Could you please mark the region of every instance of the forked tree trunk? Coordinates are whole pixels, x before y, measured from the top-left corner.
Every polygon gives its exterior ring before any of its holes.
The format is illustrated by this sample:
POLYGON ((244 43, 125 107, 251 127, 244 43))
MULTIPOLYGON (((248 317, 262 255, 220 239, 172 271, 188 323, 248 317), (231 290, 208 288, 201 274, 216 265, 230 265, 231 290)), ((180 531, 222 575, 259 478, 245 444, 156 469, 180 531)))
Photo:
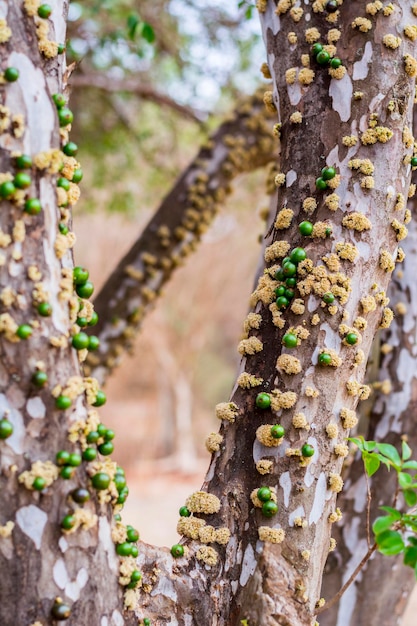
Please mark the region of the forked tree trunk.
MULTIPOLYGON (((378 325, 389 317, 383 297, 395 262, 401 259, 396 235, 402 235, 409 181, 413 142, 405 128, 410 127, 416 65, 412 40, 402 35, 405 27, 415 22, 409 2, 386 17, 380 10, 374 17, 365 13, 366 1, 340 3, 338 52, 348 73, 330 79, 327 67, 317 65, 309 51, 317 27, 322 43, 338 37, 321 0, 303 6, 280 0, 276 15, 274 2, 259 1, 281 132, 282 159, 278 210, 290 208, 293 212, 280 213, 266 252, 266 270, 252 299, 256 314, 247 319, 248 338, 241 344, 242 370, 231 401, 218 407, 217 416, 223 420, 218 451, 214 453, 204 487, 211 495, 197 494, 187 502, 194 515, 181 523, 187 538, 185 556, 175 561, 165 550, 143 545, 138 562, 143 571, 142 594, 126 593, 134 613, 125 613, 125 625, 148 616, 153 624, 237 626, 241 624, 308 626, 314 623, 324 564, 329 550, 331 530, 329 515, 334 512, 343 458, 343 446, 358 398, 366 393, 362 383, 367 356, 378 325), (274 305, 275 270, 289 249, 302 245, 311 261, 299 266, 295 304, 279 312, 274 305), (263 484, 275 488, 279 510, 271 519, 264 516, 249 495, 263 484), (335 167, 341 178, 336 197, 315 188, 315 180, 323 166, 335 167), (294 327, 302 344, 291 351, 281 347, 283 334, 294 327), (272 446, 269 425, 280 422, 286 428, 282 446, 272 446), (312 240, 301 236, 297 224, 308 217, 316 224, 312 240), (272 395, 272 409, 256 409, 255 399, 260 390, 272 395), (320 305, 322 293, 334 290, 335 309, 320 305), (350 328, 363 342, 352 347, 343 340, 350 328), (315 450, 313 457, 300 456, 301 447, 308 442, 315 450), (320 351, 330 354, 331 366, 318 365, 320 351), (360 159, 359 171, 348 166, 353 158, 360 159), (352 99, 352 93, 362 91, 362 98, 352 99), (395 33, 403 39, 384 38, 395 33)), ((74 504, 67 496, 77 485, 89 484, 84 463, 70 483, 59 478, 40 494, 19 484, 16 477, 36 460, 53 460, 57 449, 77 450, 67 442, 68 429, 75 419, 84 420, 88 408, 80 395, 74 411, 57 412, 50 391, 57 384, 64 386, 80 370, 72 348, 51 348, 50 336, 68 334, 70 326, 60 263, 53 254, 57 222, 53 176, 35 171, 44 210, 41 217, 24 217, 28 224, 23 263, 18 261, 19 244, 6 248, 6 263, 2 266, 3 280, 27 298, 11 311, 19 324, 33 318, 32 285, 26 278, 27 265, 36 265, 42 273, 55 312, 51 319, 40 323, 26 344, 8 341, 10 326, 5 326, 2 347, 5 370, 2 382, 5 405, 16 430, 11 438, 2 442, 4 521, 16 522, 10 537, 1 537, 2 570, 11 573, 0 611, 1 624, 52 623, 50 609, 57 595, 74 606, 67 623, 73 626, 123 624, 121 590, 117 585, 117 562, 110 534, 110 507, 100 508, 94 496, 86 508, 100 517, 92 528, 63 537, 59 522, 74 504), (49 375, 49 387, 40 392, 31 387, 35 351, 49 375)), ((27 116, 29 130, 23 141, 4 141, 2 154, 4 171, 11 171, 10 151, 19 149, 34 154, 58 145, 57 124, 49 94, 62 88, 57 63, 39 58, 32 21, 10 2, 8 21, 14 36, 1 52, 22 72, 19 82, 3 87, 7 106, 27 116), (33 122, 34 103, 42 102, 41 124, 33 122), (44 69, 52 77, 49 85, 32 63, 44 69)), ((21 209, 4 202, 3 229, 9 232, 21 209)), ((57 20, 64 6, 55 3, 57 20)), ((61 262, 71 265, 69 254, 61 262)))

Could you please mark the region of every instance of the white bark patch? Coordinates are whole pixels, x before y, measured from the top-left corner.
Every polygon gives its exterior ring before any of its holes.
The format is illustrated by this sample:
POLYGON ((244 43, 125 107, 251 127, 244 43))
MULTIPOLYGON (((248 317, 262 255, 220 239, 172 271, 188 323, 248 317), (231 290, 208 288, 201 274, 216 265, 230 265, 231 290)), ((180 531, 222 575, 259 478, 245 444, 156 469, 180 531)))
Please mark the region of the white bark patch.
POLYGON ((58 544, 60 549, 62 553, 65 553, 69 547, 68 544, 67 540, 62 536, 59 540, 58 544))
POLYGON ((281 475, 279 479, 279 483, 283 490, 284 502, 285 507, 288 508, 289 504, 289 499, 291 491, 291 481, 290 472, 287 471, 282 474, 281 475))
POLYGON ((108 626, 108 618, 105 616, 104 615, 101 619, 100 624, 100 626, 108 626))
POLYGON ((267 47, 267 30, 272 30, 273 35, 276 36, 281 29, 280 18, 275 12, 275 4, 272 2, 268 2, 267 7, 265 13, 260 14, 260 18, 263 36, 265 47, 267 47))
POLYGON ((50 149, 51 135, 54 129, 54 121, 56 117, 56 112, 53 107, 51 99, 48 96, 48 91, 45 87, 45 80, 43 72, 41 68, 37 68, 25 54, 13 51, 10 56, 8 61, 9 65, 16 67, 20 73, 20 80, 16 82, 20 89, 27 115, 26 124, 26 131, 24 137, 24 151, 30 154, 34 154, 50 149), (24 89, 20 86, 24 84, 24 89))
POLYGON ((321 325, 320 330, 324 331, 326 336, 324 344, 326 348, 338 351, 340 347, 341 342, 340 337, 338 332, 331 328, 331 326, 326 322, 321 325))
POLYGON ((41 546, 43 532, 48 519, 47 514, 35 505, 29 505, 18 510, 16 517, 16 521, 23 533, 27 535, 34 543, 37 549, 39 550, 41 546))
POLYGON ((23 268, 22 264, 19 263, 13 260, 9 263, 8 267, 9 275, 13 278, 18 277, 21 273, 23 268))
MULTIPOLYGON (((229 541, 228 545, 228 549, 227 551, 228 555, 234 555, 235 553, 236 548, 237 544, 237 539, 235 535, 232 535, 229 541)), ((233 564, 233 560, 230 558, 226 558, 224 566, 224 570, 226 573, 233 564)))
POLYGON ((287 85, 287 89, 288 97, 290 101, 291 105, 296 106, 300 101, 302 97, 302 92, 300 84, 298 82, 296 83, 287 85))
POLYGON ((1 0, 0 3, 0 18, 6 19, 8 12, 8 4, 5 0, 1 0))
POLYGON ((118 559, 115 550, 114 544, 111 537, 111 529, 108 521, 106 517, 102 516, 99 519, 99 540, 107 553, 108 564, 110 569, 115 573, 118 573, 118 559))
POLYGON ((352 82, 347 72, 341 80, 333 79, 330 81, 329 94, 333 101, 332 106, 334 110, 338 113, 342 122, 348 121, 351 116, 351 105, 353 90, 352 82))
POLYGON ((29 399, 26 405, 26 409, 31 418, 37 419, 41 419, 45 417, 46 412, 46 408, 43 402, 40 397, 36 397, 29 399))
POLYGON ((114 624, 114 626, 124 626, 124 620, 122 616, 118 610, 114 610, 112 614, 112 624, 114 624))
POLYGON ((183 617, 184 622, 184 626, 192 626, 193 617, 192 616, 188 614, 184 614, 183 617))
POLYGON ((235 595, 237 591, 239 583, 237 582, 239 581, 232 581, 231 584, 232 593, 235 595))
POLYGON ((402 423, 399 418, 403 412, 405 412, 409 404, 409 399, 411 396, 411 386, 415 376, 415 359, 405 347, 400 351, 398 360, 397 371, 397 378, 402 381, 402 389, 395 393, 395 411, 391 407, 391 410, 386 410, 382 418, 378 424, 375 437, 378 440, 383 440, 386 435, 389 431, 401 433, 402 429, 402 423))
POLYGON ((158 580, 158 584, 154 588, 150 595, 153 596, 157 595, 161 595, 165 596, 169 598, 176 604, 177 598, 177 593, 175 589, 172 581, 167 577, 163 577, 158 580))
POLYGON ((269 457, 279 458, 285 456, 285 451, 289 446, 289 442, 284 440, 284 441, 280 446, 274 447, 267 447, 262 444, 255 438, 253 448, 253 457, 255 464, 267 455, 269 457))
POLYGON ((367 77, 369 70, 369 65, 372 61, 373 51, 372 45, 370 41, 368 41, 365 46, 364 53, 361 59, 353 64, 353 74, 352 76, 353 80, 363 80, 367 77))
POLYGON ((60 589, 64 589, 69 582, 69 578, 65 563, 63 559, 58 559, 55 563, 53 569, 53 578, 55 583, 60 589))
POLYGON ((292 170, 291 170, 287 172, 286 177, 286 186, 287 188, 292 186, 292 185, 297 179, 297 175, 296 171, 292 170))
POLYGON ((319 301, 315 296, 311 295, 310 295, 307 302, 307 309, 310 313, 317 310, 319 305, 319 301))
MULTIPOLYGON (((3 444, 9 446, 15 454, 22 454, 25 435, 25 428, 23 418, 20 412, 13 408, 4 394, 0 394, 0 416, 2 417, 7 410, 8 412, 7 416, 13 426, 13 433, 3 444)), ((10 459, 8 458, 7 449, 3 446, 1 457, 1 467, 7 467, 10 463, 10 459)))
POLYGON ((248 544, 244 554, 241 572, 240 578, 239 580, 240 586, 245 586, 247 583, 250 577, 254 572, 256 568, 256 561, 254 551, 252 545, 248 544))
POLYGON ((305 512, 304 508, 301 504, 300 506, 296 508, 293 512, 289 514, 288 522, 289 526, 293 527, 294 525, 294 519, 298 517, 300 517, 304 518, 305 516, 305 512))
POLYGON ((325 473, 321 472, 317 481, 313 504, 310 514, 309 519, 309 524, 317 523, 322 517, 325 506, 326 501, 327 483, 325 473))
POLYGON ((11 558, 15 558, 15 556, 13 544, 12 537, 2 537, 0 540, 0 552, 3 556, 6 559, 10 560, 11 558))
POLYGON ((65 593, 71 600, 76 601, 79 599, 81 591, 87 583, 89 577, 86 569, 82 568, 78 573, 75 581, 70 581, 66 584, 65 589, 65 593))
POLYGON ((357 590, 355 584, 352 584, 343 594, 340 600, 336 626, 350 626, 353 613, 356 602, 357 590))

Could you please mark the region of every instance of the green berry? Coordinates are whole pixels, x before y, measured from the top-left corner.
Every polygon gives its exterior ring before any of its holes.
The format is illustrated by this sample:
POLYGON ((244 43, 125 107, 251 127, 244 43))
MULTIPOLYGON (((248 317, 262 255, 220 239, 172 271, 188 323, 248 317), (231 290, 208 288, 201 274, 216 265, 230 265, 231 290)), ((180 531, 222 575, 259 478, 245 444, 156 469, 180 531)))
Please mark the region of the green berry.
POLYGON ((55 461, 58 466, 63 466, 69 464, 70 454, 69 452, 64 450, 61 450, 56 453, 55 461))
POLYGON ((413 167, 416 167, 417 165, 417 157, 412 157, 410 162, 413 167))
POLYGON ((144 618, 143 621, 143 626, 151 626, 151 622, 149 618, 144 618))
POLYGON ((276 424, 271 427, 270 433, 273 438, 277 439, 281 439, 285 434, 285 430, 282 425, 278 424, 276 424))
POLYGON ((83 460, 87 462, 90 462, 96 459, 97 455, 97 451, 95 448, 89 447, 83 451, 82 456, 83 460))
POLYGON ((89 271, 86 269, 80 266, 75 266, 73 269, 73 281, 75 285, 81 285, 85 284, 88 280, 89 276, 89 271))
POLYGON ((320 177, 316 179, 316 188, 321 191, 322 191, 326 190, 328 186, 326 181, 321 177, 320 177))
POLYGON ((257 408, 263 409, 267 409, 270 407, 271 403, 271 399, 269 394, 265 392, 260 392, 256 397, 255 403, 257 408))
POLYGON ((283 281, 285 280, 285 276, 282 268, 281 268, 277 270, 275 274, 275 280, 279 281, 283 281))
POLYGON ((301 451, 303 457, 308 458, 313 456, 315 451, 313 446, 307 443, 302 446, 301 451))
POLYGON ((86 333, 82 332, 79 332, 72 337, 72 346, 77 350, 83 350, 88 348, 89 342, 89 337, 86 333))
POLYGON ((294 277, 290 277, 286 279, 285 283, 288 288, 293 288, 296 286, 297 282, 296 278, 294 277))
POLYGON ((309 236, 312 234, 313 230, 313 224, 309 221, 304 221, 299 224, 299 231, 301 235, 305 236, 309 236))
POLYGON ((73 115, 72 111, 68 108, 67 107, 63 107, 58 109, 58 118, 60 127, 63 127, 68 125, 72 123, 73 121, 73 115))
POLYGON ((179 510, 179 515, 182 517, 188 517, 192 514, 186 506, 181 506, 179 510))
POLYGON ((327 51, 323 49, 316 55, 316 61, 321 65, 326 65, 328 64, 330 59, 330 55, 327 51))
POLYGON ((6 181, 0 184, 0 197, 4 199, 7 199, 14 195, 15 191, 16 193, 16 188, 12 181, 6 181))
POLYGON ((106 426, 102 423, 100 423, 97 427, 97 431, 100 436, 104 438, 105 434, 106 434, 107 430, 106 426))
POLYGON ((32 181, 30 175, 25 172, 18 172, 15 176, 13 182, 14 186, 19 189, 24 189, 28 188, 31 184, 32 181))
POLYGON ((322 177, 325 181, 333 179, 336 175, 336 171, 335 168, 330 166, 331 167, 324 167, 321 171, 321 175, 322 177))
POLYGON ((63 466, 60 471, 60 476, 64 479, 68 480, 72 478, 75 472, 75 468, 67 465, 63 466))
POLYGON ((63 43, 59 44, 58 45, 58 54, 62 54, 64 53, 66 48, 65 44, 61 44, 63 43))
POLYGON ((131 546, 131 556, 134 558, 138 557, 139 551, 136 545, 132 544, 130 544, 131 546))
POLYGON ((13 426, 9 420, 7 418, 3 417, 0 421, 0 439, 6 439, 10 437, 13 433, 13 426))
POLYGON ((68 461, 68 465, 72 466, 73 467, 77 467, 81 464, 82 460, 82 458, 80 454, 76 453, 70 453, 68 461))
POLYGON ((69 530, 73 528, 76 522, 75 516, 73 515, 66 515, 61 521, 61 527, 65 530, 69 530))
POLYGON ((94 407, 99 407, 105 404, 107 400, 105 393, 103 391, 99 390, 97 393, 95 401, 93 404, 94 407))
POLYGON ((61 395, 56 398, 55 403, 56 408, 60 410, 66 410, 70 408, 72 404, 72 400, 68 396, 62 395, 61 395))
POLYGON ((46 384, 48 380, 48 376, 45 371, 40 370, 36 370, 32 376, 31 380, 34 385, 38 387, 42 387, 46 384))
POLYGON ((52 11, 52 7, 48 4, 41 4, 38 8, 37 12, 39 17, 46 19, 51 15, 52 11))
POLYGON ((275 295, 278 297, 283 296, 285 293, 285 287, 282 285, 275 289, 275 295))
POLYGON ((331 292, 326 292, 323 296, 322 298, 325 303, 327 304, 331 304, 334 302, 335 298, 334 294, 331 292))
POLYGON ((88 433, 86 440, 88 444, 97 443, 100 437, 99 433, 96 431, 90 431, 90 433, 88 433))
POLYGON ((78 317, 76 321, 77 325, 81 327, 85 327, 88 325, 88 321, 87 318, 83 317, 78 317))
POLYGON ((64 222, 60 222, 58 225, 59 232, 64 235, 67 235, 69 231, 68 227, 64 222))
POLYGON ((116 469, 116 474, 122 475, 125 476, 125 471, 119 466, 117 466, 116 469))
POLYGON ((142 577, 142 573, 138 570, 134 570, 131 575, 131 581, 134 582, 138 582, 142 577))
POLYGON ((139 539, 139 532, 133 527, 129 525, 127 527, 127 541, 132 542, 137 542, 139 539))
POLYGON ((54 103, 58 109, 65 107, 66 103, 66 99, 64 95, 59 93, 57 93, 52 95, 52 100, 53 98, 54 103))
POLYGON ((323 50, 323 45, 317 42, 318 43, 314 43, 311 48, 311 53, 312 51, 313 56, 317 56, 317 54, 323 50))
POLYGON ((27 324, 22 324, 20 325, 19 325, 16 331, 16 334, 20 339, 25 340, 29 338, 32 334, 33 330, 31 326, 27 324))
POLYGON ((37 491, 41 491, 45 488, 46 484, 46 480, 42 477, 36 477, 33 482, 32 484, 32 488, 37 491))
POLYGON ((296 265, 291 261, 287 261, 283 267, 283 272, 285 277, 290 277, 295 275, 297 270, 297 269, 296 265))
POLYGON ((266 502, 270 500, 272 495, 271 491, 269 487, 262 487, 258 489, 257 494, 258 499, 263 502, 266 502))
POLYGON ((93 282, 87 281, 85 283, 76 285, 76 292, 79 297, 88 299, 93 293, 94 291, 94 287, 92 283, 93 282))
POLYGON ((174 544, 171 548, 171 553, 174 558, 181 558, 184 554, 184 547, 180 544, 174 544))
POLYGON ((120 493, 126 486, 126 479, 123 475, 119 474, 116 474, 113 480, 114 483, 118 492, 120 493))
POLYGON ((288 300, 285 296, 282 296, 278 298, 277 297, 276 304, 279 310, 287 307, 289 305, 289 301, 288 300))
POLYGON ((115 435, 115 431, 111 429, 106 429, 106 431, 103 436, 104 440, 107 442, 111 441, 114 439, 115 435))
POLYGON ((128 543, 127 541, 116 545, 116 553, 120 556, 131 556, 132 546, 129 541, 128 543))
POLYGON ((333 69, 338 69, 342 64, 341 58, 335 57, 331 59, 330 63, 330 67, 333 69))
POLYGON ((40 316, 47 317, 51 316, 52 312, 52 307, 50 303, 46 302, 42 302, 38 305, 37 309, 40 316))
POLYGON ((63 188, 65 191, 69 191, 70 187, 70 181, 64 177, 59 177, 57 180, 57 187, 63 188))
POLYGON ((109 475, 107 473, 101 472, 97 472, 99 473, 94 474, 91 479, 93 487, 98 490, 103 490, 107 489, 110 484, 111 480, 109 475))
POLYGON ((117 521, 121 521, 121 519, 122 519, 120 514, 118 513, 117 512, 114 516, 114 520, 117 521))
POLYGON ((119 493, 119 496, 116 502, 118 504, 124 504, 128 496, 129 492, 129 490, 127 486, 126 487, 122 489, 119 493))
POLYGON ((4 73, 4 77, 7 82, 15 82, 19 77, 19 70, 13 67, 9 67, 5 69, 4 73))
POLYGON ((328 1, 325 6, 325 10, 329 13, 333 13, 337 11, 338 9, 338 4, 337 0, 328 0, 328 1))
POLYGON ((62 151, 63 149, 64 154, 68 156, 74 156, 77 154, 78 148, 77 144, 73 142, 69 142, 64 145, 62 151))
MULTIPOLYGON (((304 249, 300 247, 298 247, 293 249, 290 255, 290 259, 293 264, 297 265, 302 261, 306 259, 307 255, 304 249)), ((284 268, 284 272, 285 274, 285 270, 284 268)))
POLYGON ((88 326, 94 326, 97 324, 98 320, 98 315, 94 310, 93 312, 90 321, 88 322, 88 326))
POLYGON ((326 227, 325 233, 326 237, 331 235, 332 234, 332 230, 329 226, 327 229, 326 227))
POLYGON ((107 456, 113 453, 114 449, 114 444, 110 441, 108 441, 98 446, 98 450, 103 456, 107 456))
POLYGON ((354 345, 357 343, 358 339, 358 335, 355 333, 351 332, 346 335, 345 340, 349 345, 354 345))
POLYGON ((295 294, 294 290, 290 289, 285 289, 285 293, 284 294, 285 298, 290 301, 291 300, 294 298, 295 294))
POLYGON ((276 514, 278 510, 278 506, 277 505, 274 501, 270 500, 268 501, 263 503, 262 508, 262 512, 265 517, 272 517, 276 514))
POLYGON ((33 164, 31 156, 24 154, 19 155, 21 156, 16 157, 16 167, 19 169, 31 169, 33 164))
POLYGON ((35 198, 28 198, 25 203, 24 207, 24 211, 29 214, 32 215, 36 215, 40 213, 42 209, 41 203, 39 199, 35 198))
POLYGON ((100 342, 97 336, 92 335, 90 336, 89 337, 88 350, 91 351, 97 350, 100 344, 100 342))
POLYGON ((84 488, 77 488, 71 492, 71 498, 78 504, 82 504, 90 500, 90 494, 88 490, 84 488))
POLYGON ((74 183, 80 183, 83 177, 83 172, 81 168, 76 168, 73 174, 72 181, 74 183))
POLYGON ((282 339, 282 343, 288 348, 294 348, 298 345, 298 341, 297 336, 293 333, 289 332, 284 335, 282 339))
POLYGON ((54 620, 61 621, 67 620, 71 614, 71 610, 69 606, 61 601, 56 600, 52 606, 51 610, 51 614, 54 620))
POLYGON ((325 352, 323 352, 319 354, 318 359, 318 363, 321 365, 327 366, 331 364, 332 360, 332 358, 330 354, 325 352))

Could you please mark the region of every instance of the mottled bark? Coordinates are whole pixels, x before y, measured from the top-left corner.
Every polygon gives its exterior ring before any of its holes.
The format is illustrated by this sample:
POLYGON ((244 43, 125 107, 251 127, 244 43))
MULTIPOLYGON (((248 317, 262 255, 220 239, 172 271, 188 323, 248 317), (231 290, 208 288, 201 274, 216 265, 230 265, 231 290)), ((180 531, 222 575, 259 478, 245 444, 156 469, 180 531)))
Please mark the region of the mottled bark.
MULTIPOLYGON (((409 234, 403 245, 406 256, 403 264, 394 275, 388 291, 391 305, 397 313, 389 329, 381 332, 380 343, 391 348, 390 352, 381 354, 378 382, 386 386, 386 394, 375 388, 373 408, 366 437, 371 440, 388 442, 400 449, 402 437, 406 436, 412 451, 417 452, 417 435, 415 431, 415 418, 417 407, 417 374, 415 364, 415 339, 417 331, 417 291, 415 279, 415 272, 417 253, 417 226, 414 219, 409 226, 409 234)), ((364 569, 357 581, 341 600, 339 605, 324 612, 320 619, 321 626, 392 626, 400 623, 410 593, 415 584, 414 571, 402 564, 402 556, 395 558, 385 557, 377 553, 364 569)), ((329 556, 323 580, 323 596, 329 600, 345 581, 367 548, 366 482, 361 458, 357 456, 348 470, 346 488, 338 502, 344 514, 344 519, 335 533, 338 545, 337 551, 329 556)), ((391 506, 396 488, 396 473, 382 469, 369 480, 372 498, 370 517, 371 523, 382 512, 378 509, 382 505, 391 506)))
POLYGON ((202 236, 206 232, 218 211, 219 207, 231 190, 231 182, 239 173, 250 171, 268 163, 276 156, 276 142, 272 135, 272 127, 265 112, 261 92, 239 105, 235 116, 222 124, 178 180, 131 249, 119 263, 95 299, 95 308, 99 315, 99 323, 94 330, 100 339, 100 349, 89 356, 88 363, 94 376, 102 382, 117 364, 124 352, 131 347, 145 315, 154 305, 162 290, 174 271, 195 249, 202 236))
MULTIPOLYGON (((7 415, 14 429, 12 436, 0 440, 1 469, 0 558, 1 582, 0 623, 4 626, 55 623, 50 612, 57 596, 71 607, 71 617, 65 622, 69 625, 115 626, 132 622, 127 614, 123 619, 123 589, 118 583, 118 560, 111 537, 111 506, 99 506, 94 494, 84 510, 99 517, 91 529, 65 535, 60 525, 62 518, 78 506, 69 497, 69 492, 79 486, 91 487, 84 462, 69 481, 58 478, 40 492, 25 486, 17 479, 37 461, 54 463, 56 451, 62 449, 78 453, 79 445, 68 442, 68 430, 75 421, 86 419, 88 408, 83 394, 77 398, 72 409, 64 412, 56 409, 52 389, 57 385, 65 386, 70 377, 81 375, 76 351, 72 347, 54 348, 50 342, 53 337, 68 339, 71 328, 67 295, 72 296, 72 270, 69 269, 69 291, 63 287, 63 268, 73 268, 70 252, 58 259, 54 250, 58 229, 59 214, 56 195, 56 175, 34 167, 29 171, 33 182, 24 195, 40 199, 43 209, 39 215, 24 214, 17 195, 10 201, 2 200, 0 218, 2 233, 1 254, 0 417, 7 415), (44 290, 53 309, 52 317, 42 317, 37 314, 34 287, 44 290), (42 390, 30 381, 37 368, 42 368, 48 374, 48 383, 42 390), (17 340, 16 325, 32 324, 33 334, 26 340, 17 340)), ((42 20, 26 14, 22 2, 1 2, 0 13, 11 31, 9 40, 0 44, 1 68, 16 67, 20 74, 17 82, 1 84, 2 126, 0 141, 1 172, 15 174, 17 169, 12 155, 16 152, 34 156, 60 146, 58 118, 50 95, 64 91, 65 56, 61 55, 48 59, 39 53, 35 22, 48 25, 46 38, 51 41, 65 42, 65 19, 68 2, 56 0, 50 20, 42 20), (4 124, 7 116, 22 116, 25 131, 21 134, 4 124)), ((2 24, 2 38, 6 27, 2 24)))

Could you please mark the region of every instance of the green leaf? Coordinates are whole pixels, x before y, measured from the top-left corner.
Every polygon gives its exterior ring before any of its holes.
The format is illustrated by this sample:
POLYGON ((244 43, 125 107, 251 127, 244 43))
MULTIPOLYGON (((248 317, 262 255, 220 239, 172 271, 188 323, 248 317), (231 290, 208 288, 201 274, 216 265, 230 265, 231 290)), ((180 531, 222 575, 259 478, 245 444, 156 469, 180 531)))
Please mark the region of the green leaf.
POLYGON ((136 14, 130 14, 127 19, 127 22, 128 36, 130 40, 134 40, 136 34, 137 28, 139 25, 141 21, 138 15, 136 14))
POLYGON ((398 474, 398 478, 399 484, 402 489, 409 489, 413 481, 411 476, 408 474, 404 472, 399 472, 398 474))
POLYGON ((153 43, 155 40, 155 33, 153 28, 149 23, 145 22, 144 21, 142 28, 141 34, 144 39, 149 43, 153 43))
POLYGON ((417 492, 411 489, 408 489, 403 491, 404 498, 408 506, 411 507, 415 506, 417 503, 417 492))
POLYGON ((398 452, 394 446, 390 444, 378 443, 378 448, 379 452, 391 461, 394 465, 401 466, 401 459, 398 452))
POLYGON ((389 556, 398 554, 402 552, 404 548, 404 542, 401 535, 398 531, 389 530, 385 530, 385 531, 377 535, 375 539, 378 547, 378 551, 383 554, 389 556))
POLYGON ((371 452, 373 451, 376 446, 376 442, 374 441, 365 441, 367 440, 363 441, 363 446, 366 451, 371 452))
POLYGON ((380 461, 375 454, 363 451, 362 456, 364 462, 365 470, 368 476, 372 476, 379 469, 380 465, 380 461))
POLYGON ((353 443, 362 451, 364 450, 364 439, 362 436, 358 438, 352 437, 347 439, 349 440, 349 441, 353 443))
POLYGON ((246 10, 244 14, 246 20, 248 20, 252 18, 253 10, 254 7, 253 6, 249 6, 246 10))
POLYGON ((413 568, 415 568, 415 567, 417 563, 417 547, 415 546, 407 546, 404 550, 404 564, 413 568))
POLYGON ((372 529, 375 535, 378 535, 389 529, 393 523, 395 523, 396 520, 391 516, 384 516, 380 517, 377 517, 372 526, 372 529))
POLYGON ((409 461, 406 461, 402 466, 403 469, 408 469, 417 470, 417 461, 413 460, 409 461))
POLYGON ((415 546, 417 546, 417 537, 410 536, 408 539, 409 542, 415 546))
POLYGON ((394 508, 387 506, 381 506, 380 509, 390 513, 390 516, 396 521, 400 520, 402 516, 401 513, 401 512, 394 508))
POLYGON ((402 460, 405 461, 406 461, 411 457, 412 451, 407 442, 403 441, 402 442, 402 460))

